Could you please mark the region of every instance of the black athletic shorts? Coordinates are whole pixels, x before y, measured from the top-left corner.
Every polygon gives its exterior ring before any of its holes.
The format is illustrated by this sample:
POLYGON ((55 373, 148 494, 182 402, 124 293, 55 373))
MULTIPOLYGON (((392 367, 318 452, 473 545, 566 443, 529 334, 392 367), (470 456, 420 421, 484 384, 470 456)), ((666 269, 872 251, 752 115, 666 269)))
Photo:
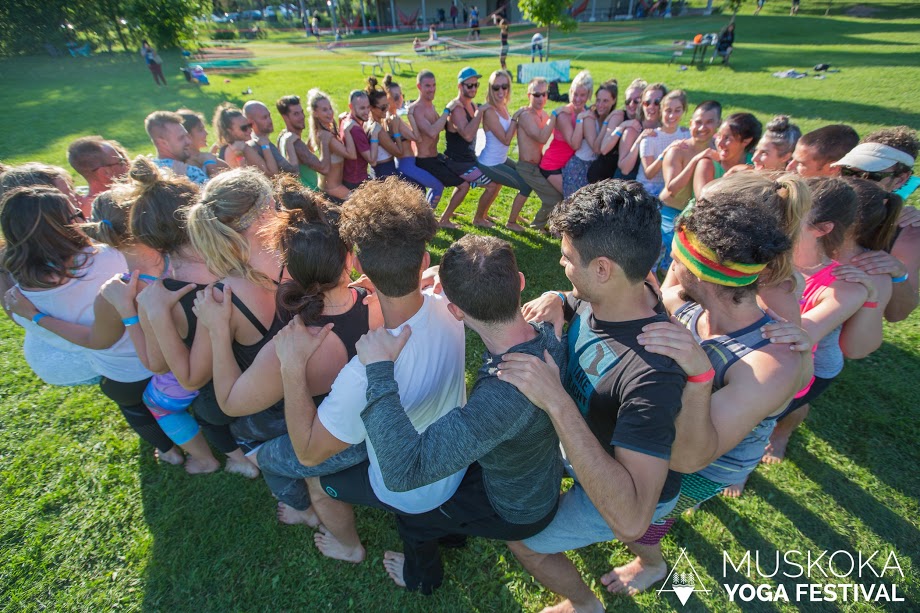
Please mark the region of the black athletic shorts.
POLYGON ((433 157, 416 157, 416 166, 428 172, 446 186, 457 187, 463 184, 464 180, 451 170, 446 163, 446 158, 443 154, 433 157))

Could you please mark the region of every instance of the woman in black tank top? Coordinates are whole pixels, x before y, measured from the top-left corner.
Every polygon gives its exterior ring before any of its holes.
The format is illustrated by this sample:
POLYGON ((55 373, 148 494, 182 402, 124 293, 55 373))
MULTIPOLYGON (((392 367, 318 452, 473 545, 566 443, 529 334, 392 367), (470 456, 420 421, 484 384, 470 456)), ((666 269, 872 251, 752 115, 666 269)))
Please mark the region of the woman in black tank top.
MULTIPOLYGON (((322 393, 315 398, 320 401, 329 390, 339 370, 356 355, 355 345, 360 336, 383 323, 377 303, 365 304, 367 291, 348 287, 353 263, 349 247, 341 239, 335 227, 302 210, 291 210, 280 213, 266 234, 284 256, 284 264, 291 278, 279 284, 277 295, 278 320, 285 323, 298 316, 308 326, 322 326, 333 322, 332 335, 324 341, 325 348, 316 360, 310 360, 305 367, 306 376, 311 381, 310 390, 322 393)), ((216 371, 215 382, 222 409, 229 415, 241 416, 262 410, 282 400, 283 394, 280 366, 273 343, 268 340, 254 358, 251 365, 237 375, 224 377, 216 371)), ((221 307, 205 294, 195 305, 200 317, 204 310, 221 307)))

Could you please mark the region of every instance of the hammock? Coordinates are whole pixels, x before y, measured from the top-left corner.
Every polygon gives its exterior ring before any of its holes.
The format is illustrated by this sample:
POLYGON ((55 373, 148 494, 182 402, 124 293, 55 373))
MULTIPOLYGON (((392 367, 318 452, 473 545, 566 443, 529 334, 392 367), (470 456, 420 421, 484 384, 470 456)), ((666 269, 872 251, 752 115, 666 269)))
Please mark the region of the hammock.
POLYGON ((571 9, 571 17, 576 17, 580 14, 585 11, 588 5, 588 0, 584 0, 581 4, 571 9))
POLYGON ((414 13, 410 16, 408 16, 399 9, 397 8, 398 17, 402 25, 407 26, 413 26, 416 24, 420 8, 417 8, 414 13))

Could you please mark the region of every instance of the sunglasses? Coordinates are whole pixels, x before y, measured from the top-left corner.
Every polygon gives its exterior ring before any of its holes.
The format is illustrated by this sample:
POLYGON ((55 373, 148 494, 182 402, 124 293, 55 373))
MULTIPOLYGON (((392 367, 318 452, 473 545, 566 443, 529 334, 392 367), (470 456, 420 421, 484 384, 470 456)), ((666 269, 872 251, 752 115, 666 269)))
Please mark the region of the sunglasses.
POLYGON ((645 101, 641 104, 646 107, 653 106, 659 107, 661 103, 661 98, 650 100, 645 101))
POLYGON ((476 83, 468 84, 463 82, 463 86, 468 89, 476 89, 480 86, 478 82, 476 83))
POLYGON ((382 111, 387 111, 388 109, 388 105, 382 105, 384 106, 379 106, 375 107, 377 110, 382 111))
POLYGON ((841 167, 841 176, 860 178, 875 182, 878 182, 882 180, 898 174, 896 171, 884 172, 871 172, 849 167, 841 167))
POLYGON ((636 97, 638 98, 630 98, 626 100, 626 105, 630 106, 631 105, 635 105, 640 103, 641 101, 641 97, 636 97))
POLYGON ((502 84, 500 85, 493 85, 491 86, 491 90, 496 92, 502 90, 508 90, 510 85, 506 84, 502 84))
POLYGON ((94 171, 103 168, 113 167, 118 166, 126 166, 130 163, 123 157, 119 157, 119 159, 115 162, 110 163, 101 165, 91 170, 94 171))
POLYGON ((240 129, 244 131, 248 131, 252 129, 252 125, 251 123, 247 123, 240 126, 240 129))
POLYGON ((546 96, 548 92, 530 92, 529 95, 536 98, 541 98, 546 96))

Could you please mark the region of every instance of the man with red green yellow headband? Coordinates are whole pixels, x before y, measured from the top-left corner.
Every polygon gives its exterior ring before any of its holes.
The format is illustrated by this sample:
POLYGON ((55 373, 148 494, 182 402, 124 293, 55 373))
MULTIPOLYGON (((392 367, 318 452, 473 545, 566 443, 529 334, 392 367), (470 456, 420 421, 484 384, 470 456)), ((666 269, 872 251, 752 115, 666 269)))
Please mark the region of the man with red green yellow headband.
POLYGON ((795 325, 775 321, 757 305, 757 279, 768 263, 792 247, 773 213, 756 202, 738 202, 744 197, 726 190, 702 200, 678 221, 672 245, 673 262, 662 288, 662 302, 680 323, 656 323, 645 327, 641 341, 647 350, 673 358, 687 373, 697 373, 709 366, 705 376, 712 380, 708 420, 678 421, 671 462, 684 472, 688 466, 704 466, 695 472, 683 475, 678 504, 664 519, 652 524, 645 535, 627 547, 638 557, 601 578, 611 592, 634 595, 667 576, 667 568, 659 543, 681 513, 724 491, 738 491, 759 462, 779 414, 811 377, 813 368, 808 337, 795 325), (771 329, 769 340, 762 328, 771 329))

